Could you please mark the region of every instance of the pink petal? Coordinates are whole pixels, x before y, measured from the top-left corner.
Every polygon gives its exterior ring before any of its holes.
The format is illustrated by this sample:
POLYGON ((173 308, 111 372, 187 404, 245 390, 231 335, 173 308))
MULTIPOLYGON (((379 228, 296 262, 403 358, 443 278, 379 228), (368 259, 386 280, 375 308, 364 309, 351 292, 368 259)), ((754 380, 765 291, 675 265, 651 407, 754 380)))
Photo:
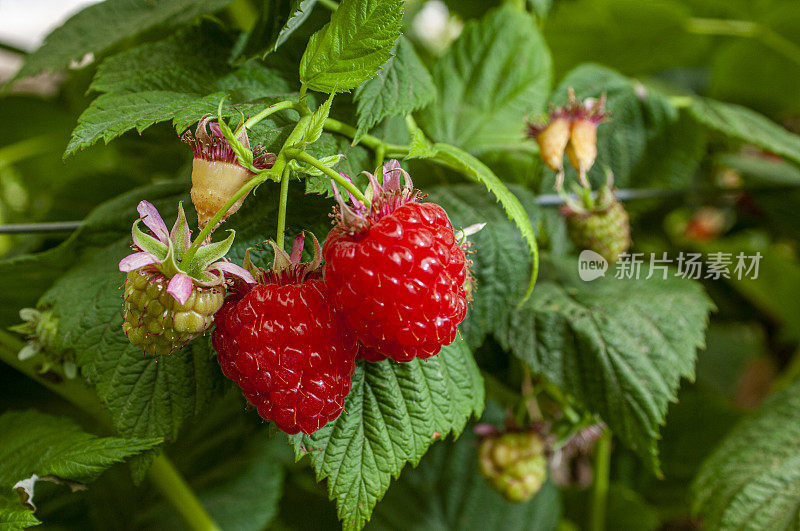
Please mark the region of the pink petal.
POLYGON ((250 284, 255 284, 256 282, 254 278, 250 272, 244 268, 231 262, 224 261, 214 262, 211 267, 214 267, 221 271, 238 277, 250 284))
POLYGON ((146 252, 138 252, 124 257, 119 263, 119 270, 123 272, 129 272, 137 270, 149 265, 160 262, 156 256, 146 252))
POLYGON ((218 139, 220 139, 224 141, 226 140, 224 136, 218 123, 216 122, 211 122, 208 124, 213 136, 218 139))
POLYGON ((168 285, 167 292, 175 298, 180 304, 184 304, 191 295, 193 287, 193 282, 190 276, 178 272, 170 281, 168 285))
POLYGON ((162 243, 166 243, 169 238, 169 230, 154 205, 147 201, 143 200, 138 205, 137 210, 141 217, 144 223, 162 243))
POLYGON ((302 232, 296 236, 293 243, 290 255, 290 261, 294 264, 299 264, 301 260, 302 256, 303 247, 304 247, 305 236, 303 232, 302 232))
MULTIPOLYGON (((350 199, 352 205, 357 209, 363 207, 363 204, 358 200, 355 197, 349 190, 346 190, 350 199)), ((349 182, 352 184, 354 183, 347 173, 339 172, 341 176, 345 178, 349 182)), ((335 182, 333 185, 335 195, 338 195, 338 189, 335 182)))
POLYGON ((384 175, 383 184, 383 189, 387 191, 398 190, 402 187, 401 177, 406 177, 406 181, 408 181, 408 175, 401 167, 399 161, 392 159, 383 164, 383 171, 384 175))

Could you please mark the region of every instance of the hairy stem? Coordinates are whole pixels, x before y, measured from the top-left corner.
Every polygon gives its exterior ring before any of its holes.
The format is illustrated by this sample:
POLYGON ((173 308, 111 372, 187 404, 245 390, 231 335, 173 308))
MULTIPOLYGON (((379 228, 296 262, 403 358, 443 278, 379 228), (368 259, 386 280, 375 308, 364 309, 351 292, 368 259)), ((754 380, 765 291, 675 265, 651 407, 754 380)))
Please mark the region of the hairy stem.
MULTIPOLYGON (((376 152, 380 148, 385 149, 385 156, 390 158, 403 157, 409 154, 409 145, 389 144, 384 142, 378 138, 370 135, 365 135, 361 138, 360 143, 376 152)), ((324 129, 329 131, 338 133, 351 139, 355 138, 357 132, 357 128, 331 118, 327 118, 324 124, 324 129)))
POLYGON ((338 10, 339 4, 334 0, 317 0, 318 3, 324 7, 334 12, 338 10))
POLYGON ((610 477, 610 462, 612 435, 610 430, 606 427, 594 450, 595 456, 594 481, 592 489, 591 504, 590 531, 604 531, 605 527, 607 500, 610 477))
MULTIPOLYGON (((25 344, 14 336, 0 329, 0 360, 24 374, 80 409, 96 420, 103 428, 113 431, 113 422, 108 412, 99 401, 96 394, 80 378, 68 379, 59 374, 60 378, 46 378, 38 372, 38 364, 35 357, 24 361, 19 360, 17 354, 25 344)), ((190 529, 198 531, 216 530, 218 528, 201 504, 194 493, 185 482, 166 455, 162 454, 156 458, 148 475, 152 482, 164 495, 178 513, 183 517, 190 529)))
MULTIPOLYGON (((244 123, 242 127, 249 129, 267 117, 279 111, 289 109, 299 110, 299 105, 297 102, 289 101, 283 101, 267 107, 262 111, 251 117, 244 123)), ((241 127, 236 130, 235 135, 236 137, 240 133, 241 127)))
POLYGON ((375 150, 375 168, 382 168, 384 162, 385 156, 385 145, 379 145, 375 150))
POLYGON ((285 149, 286 156, 308 164, 316 168, 324 173, 347 189, 356 199, 366 205, 370 204, 363 194, 354 184, 343 177, 336 171, 328 167, 318 160, 309 154, 298 149, 285 149))
POLYGON ((266 181, 271 174, 268 170, 254 176, 241 187, 216 213, 207 223, 192 243, 183 258, 181 262, 189 263, 194 256, 202 243, 211 233, 234 204, 248 193, 254 188, 266 181))
POLYGON ((277 227, 276 242, 279 249, 284 249, 284 244, 287 206, 288 198, 288 189, 290 177, 290 172, 287 166, 282 173, 277 227))
POLYGON ((166 456, 162 454, 154 460, 148 472, 148 477, 160 492, 179 513, 189 528, 198 531, 215 531, 220 529, 207 513, 194 494, 192 489, 166 456))

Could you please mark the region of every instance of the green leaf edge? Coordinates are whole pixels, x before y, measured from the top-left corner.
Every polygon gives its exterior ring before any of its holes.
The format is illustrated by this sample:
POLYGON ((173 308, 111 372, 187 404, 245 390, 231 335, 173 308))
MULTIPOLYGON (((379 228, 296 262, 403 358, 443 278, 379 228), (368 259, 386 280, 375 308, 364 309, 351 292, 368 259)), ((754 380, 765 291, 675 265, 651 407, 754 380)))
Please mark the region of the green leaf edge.
POLYGON ((532 224, 528 215, 518 199, 498 177, 494 174, 492 170, 472 155, 454 146, 443 143, 435 143, 432 148, 436 154, 433 160, 473 178, 492 192, 503 207, 510 219, 515 223, 528 244, 532 259, 532 270, 527 290, 517 306, 517 309, 528 300, 532 293, 538 276, 539 266, 539 257, 538 246, 532 224))

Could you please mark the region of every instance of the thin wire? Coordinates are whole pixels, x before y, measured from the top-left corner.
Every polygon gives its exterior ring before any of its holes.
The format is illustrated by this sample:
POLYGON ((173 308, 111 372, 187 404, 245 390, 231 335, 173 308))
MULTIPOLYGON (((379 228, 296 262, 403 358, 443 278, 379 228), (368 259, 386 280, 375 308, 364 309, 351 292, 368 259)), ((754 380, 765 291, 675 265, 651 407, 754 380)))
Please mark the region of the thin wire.
POLYGON ((30 223, 9 224, 0 225, 0 234, 21 234, 44 233, 48 233, 71 232, 79 228, 84 223, 81 221, 68 221, 64 222, 30 223))
MULTIPOLYGON (((0 225, 0 234, 24 234, 71 232, 83 226, 83 221, 67 221, 65 222, 25 223, 0 225)), ((704 193, 702 189, 691 190, 681 189, 672 190, 652 188, 648 189, 627 189, 615 190, 616 197, 621 201, 626 201, 655 198, 663 198, 694 193, 704 193)), ((536 199, 536 204, 543 207, 558 206, 564 204, 564 198, 558 194, 539 194, 536 199)), ((716 194, 727 192, 733 193, 743 190, 734 188, 728 189, 713 188, 704 191, 716 194)), ((758 190, 766 190, 792 188, 797 188, 788 184, 788 186, 767 186, 758 188, 758 190)))

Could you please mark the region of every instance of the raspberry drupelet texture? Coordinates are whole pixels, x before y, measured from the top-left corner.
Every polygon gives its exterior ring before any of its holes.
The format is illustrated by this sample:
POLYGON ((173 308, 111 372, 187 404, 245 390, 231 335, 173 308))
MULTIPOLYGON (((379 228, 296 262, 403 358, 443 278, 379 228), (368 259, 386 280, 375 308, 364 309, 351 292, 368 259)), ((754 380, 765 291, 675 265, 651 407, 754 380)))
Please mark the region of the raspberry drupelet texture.
MULTIPOLYGON (((313 433, 342 413, 345 398, 349 392, 357 349, 355 338, 345 329, 329 303, 326 288, 318 273, 319 257, 311 268, 295 262, 285 270, 264 271, 256 275, 258 283, 246 292, 229 298, 215 317, 217 326, 212 338, 220 365, 225 375, 241 387, 246 398, 255 407, 262 418, 273 421, 285 433, 313 433)), ((292 252, 292 258, 299 260, 300 252, 292 252)), ((283 252, 276 249, 276 256, 283 252)))
POLYGON ((468 261, 443 208, 433 203, 420 203, 418 194, 410 185, 410 180, 396 161, 390 161, 384 168, 384 184, 373 183, 374 197, 369 211, 354 203, 355 212, 340 201, 339 219, 323 245, 324 278, 330 292, 332 304, 343 314, 346 326, 353 331, 361 344, 360 357, 370 361, 378 361, 387 357, 399 362, 436 355, 442 347, 456 340, 458 324, 466 317, 467 297, 465 285, 468 275, 468 261), (399 185, 402 176, 406 176, 406 186, 399 185))
POLYGON ((167 292, 169 280, 155 271, 138 270, 128 273, 125 284, 123 330, 131 342, 153 356, 160 356, 169 353, 200 335, 213 323, 215 312, 221 308, 224 296, 224 287, 195 287, 187 300, 182 304, 167 292))
POLYGON ((208 329, 213 322, 215 312, 222 306, 227 284, 254 281, 251 274, 243 268, 223 259, 235 239, 233 231, 224 241, 199 245, 196 254, 190 256, 191 234, 182 206, 178 206, 178 216, 172 230, 168 230, 156 208, 148 201, 141 201, 137 208, 141 218, 135 221, 132 227, 132 247, 135 252, 123 258, 119 264, 120 271, 127 273, 124 289, 123 331, 130 342, 154 357, 165 355, 179 349, 208 329), (143 222, 149 234, 139 227, 143 222))

